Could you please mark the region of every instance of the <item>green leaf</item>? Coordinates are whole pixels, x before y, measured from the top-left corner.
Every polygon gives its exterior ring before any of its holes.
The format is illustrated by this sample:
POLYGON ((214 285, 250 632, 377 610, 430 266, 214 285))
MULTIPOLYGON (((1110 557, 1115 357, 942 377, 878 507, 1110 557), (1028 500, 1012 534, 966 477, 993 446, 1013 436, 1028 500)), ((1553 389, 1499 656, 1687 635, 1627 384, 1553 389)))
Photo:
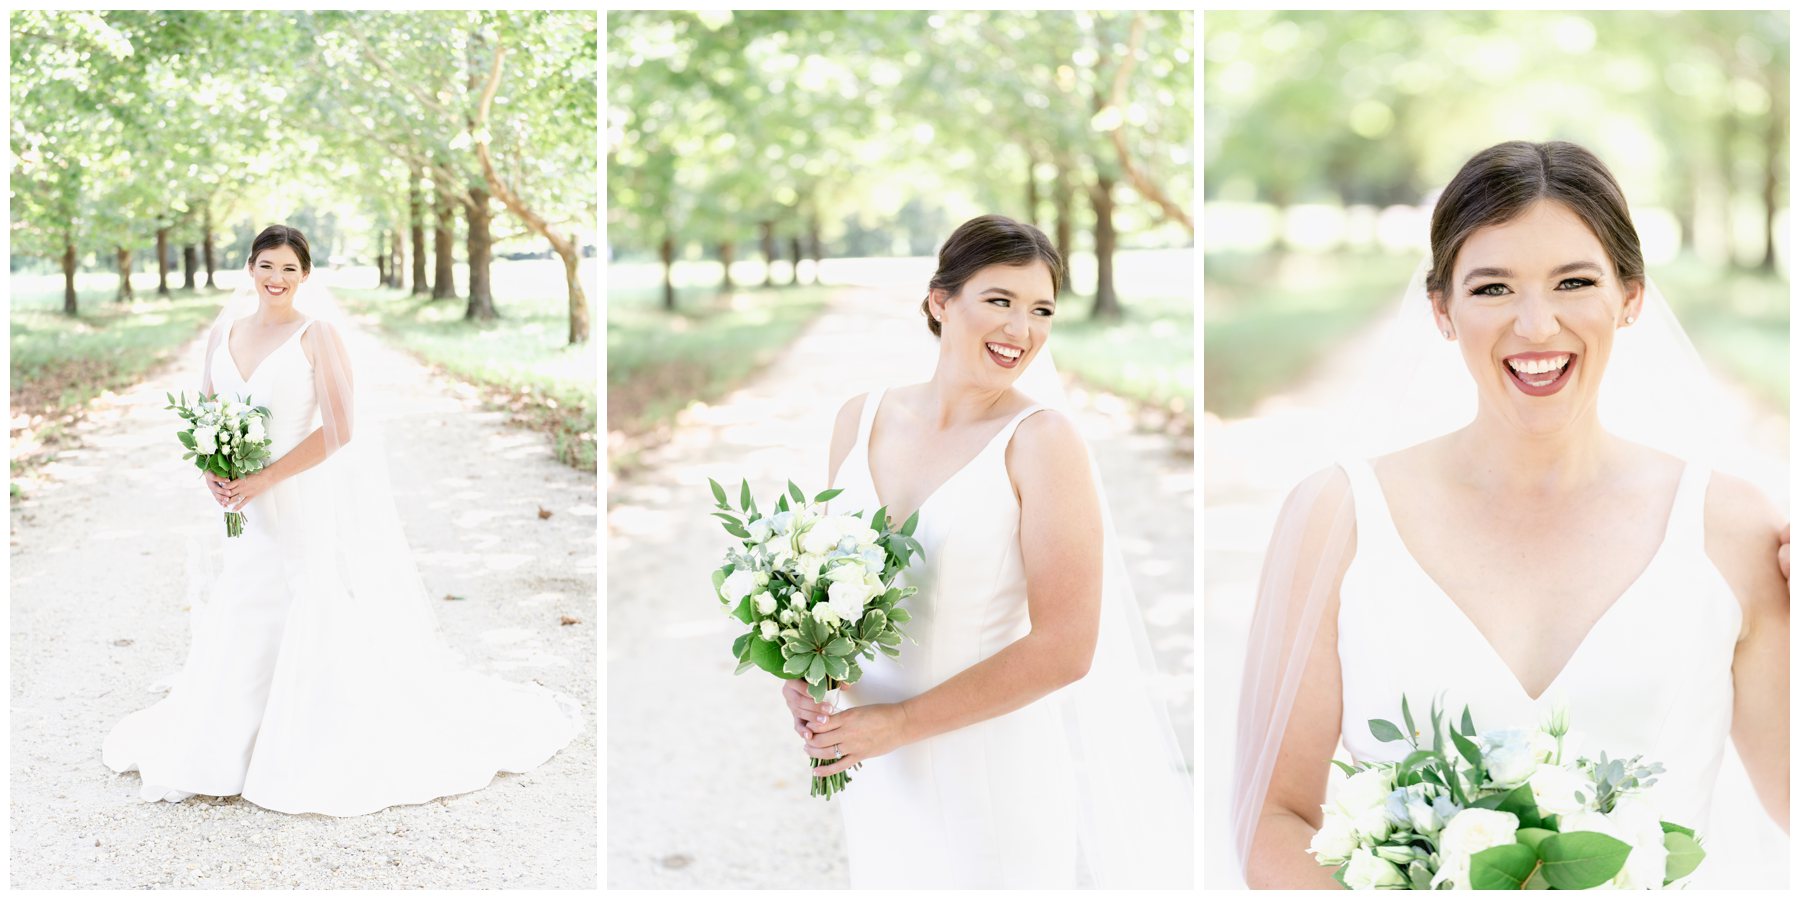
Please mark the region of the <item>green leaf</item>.
POLYGON ((1531 786, 1527 783, 1500 795, 1501 801, 1497 810, 1515 814, 1521 828, 1538 828, 1543 824, 1531 786))
POLYGON ((848 665, 842 657, 830 656, 823 656, 826 673, 834 680, 842 681, 848 675, 848 665))
MULTIPOLYGON (((915 511, 907 520, 901 529, 901 533, 909 537, 913 535, 917 525, 919 513, 916 509, 915 511)), ((909 542, 912 546, 917 547, 916 543, 909 542)))
POLYGON ((784 674, 791 677, 804 677, 810 669, 811 665, 816 659, 816 655, 808 653, 792 656, 785 659, 782 668, 784 674))
POLYGON ((1372 735, 1380 742, 1389 742, 1404 739, 1400 729, 1392 723, 1383 719, 1369 719, 1368 725, 1372 735))
POLYGON ((806 680, 810 683, 817 683, 825 677, 827 671, 824 657, 818 654, 810 655, 810 663, 805 674, 806 680))
POLYGON ((1406 696, 1402 694, 1402 708, 1403 718, 1406 728, 1406 736, 1409 741, 1413 740, 1417 737, 1418 733, 1406 696))
POLYGON ((732 610, 732 615, 745 624, 750 625, 754 624, 755 613, 749 596, 741 599, 736 607, 732 610))
POLYGON ((897 647, 901 642, 903 636, 899 631, 891 629, 880 632, 875 637, 875 642, 886 647, 897 647))
POLYGON ((1492 847, 1476 853, 1470 858, 1470 888, 1477 890, 1519 890, 1530 877, 1539 863, 1535 853, 1528 847, 1516 843, 1492 847))
POLYGON ((722 509, 730 509, 726 494, 721 485, 715 480, 708 478, 708 481, 717 504, 722 509))
POLYGON ((843 657, 851 655, 856 650, 855 642, 843 637, 834 638, 823 650, 829 657, 843 657))
POLYGON ((1542 841, 1556 833, 1548 829, 1527 827, 1518 829, 1515 835, 1517 841, 1530 848, 1535 852, 1542 841))
POLYGON ((790 480, 787 482, 788 494, 796 504, 805 505, 805 494, 790 480))
POLYGON ((734 670, 734 675, 741 674, 753 668, 756 668, 756 664, 751 660, 747 658, 740 661, 734 670))
POLYGON ((1411 889, 1416 890, 1429 890, 1433 874, 1430 868, 1422 860, 1415 860, 1407 868, 1406 874, 1408 878, 1411 889))
POLYGON ((778 513, 784 512, 789 509, 787 498, 785 495, 778 498, 778 502, 774 510, 778 513))
POLYGON ((1476 733, 1469 708, 1466 704, 1462 714, 1461 723, 1462 733, 1466 736, 1474 736, 1476 733))
POLYGON ((750 539, 750 535, 748 531, 737 525, 728 523, 723 526, 726 531, 733 536, 746 540, 750 539))
POLYGON ((878 644, 877 647, 883 654, 891 658, 899 658, 900 651, 897 647, 884 644, 878 644))
POLYGON ((829 690, 828 686, 821 682, 819 683, 809 683, 807 690, 809 694, 815 702, 823 703, 829 690))
POLYGON ((740 509, 749 510, 753 504, 753 501, 747 479, 743 479, 741 486, 739 502, 740 509))
POLYGON ((1420 768, 1437 757, 1430 750, 1416 750, 1406 756, 1401 763, 1398 771, 1405 772, 1420 768))
POLYGON ((747 649, 747 660, 765 671, 782 678, 790 678, 794 675, 786 670, 784 657, 780 645, 775 642, 766 640, 758 636, 753 636, 747 649))
POLYGON ((178 432, 177 437, 181 444, 188 449, 193 450, 197 450, 196 443, 191 432, 188 431, 178 432))
POLYGON ((821 492, 812 499, 815 504, 828 502, 841 494, 843 489, 834 488, 821 492))
POLYGON ((1452 742, 1461 756, 1466 760, 1479 772, 1482 767, 1482 756, 1477 746, 1469 739, 1456 731, 1452 730, 1450 736, 1452 742))
POLYGON ((1692 834, 1679 831, 1665 832, 1664 843, 1668 853, 1665 872, 1665 885, 1693 873, 1705 858, 1706 853, 1692 834))
POLYGON ((888 616, 879 609, 866 611, 859 625, 859 636, 868 641, 873 641, 876 635, 886 629, 888 622, 888 616))
POLYGON ((1595 832, 1567 832, 1547 837, 1539 844, 1538 853, 1543 862, 1543 876, 1552 888, 1560 890, 1582 890, 1594 888, 1611 880, 1622 868, 1631 848, 1623 842, 1609 836, 1595 832))
POLYGON ((882 505, 873 515, 870 519, 870 523, 869 527, 879 532, 887 532, 887 523, 886 507, 882 505))
POLYGON ((1350 776, 1356 774, 1356 770, 1350 765, 1341 761, 1331 759, 1331 764, 1339 768, 1346 776, 1350 776))
POLYGON ((1680 833, 1692 837, 1696 837, 1695 831, 1690 828, 1666 821, 1660 822, 1661 829, 1665 834, 1672 833, 1680 833))
POLYGON ((726 512, 714 512, 710 514, 729 524, 742 526, 740 519, 726 512))
POLYGON ((754 635, 751 633, 745 633, 734 640, 732 647, 732 656, 737 659, 742 660, 746 658, 749 644, 754 635))
POLYGON ((896 608, 887 613, 888 618, 893 622, 897 624, 904 624, 911 621, 911 617, 910 612, 903 608, 896 608))

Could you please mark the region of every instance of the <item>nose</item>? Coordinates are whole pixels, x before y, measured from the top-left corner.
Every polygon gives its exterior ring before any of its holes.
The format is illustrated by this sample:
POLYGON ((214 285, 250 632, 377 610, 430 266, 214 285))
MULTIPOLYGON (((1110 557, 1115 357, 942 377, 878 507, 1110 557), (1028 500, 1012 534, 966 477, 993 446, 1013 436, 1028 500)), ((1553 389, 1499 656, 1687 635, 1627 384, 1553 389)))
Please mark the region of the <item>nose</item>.
POLYGON ((1561 328, 1551 299, 1542 292, 1529 290, 1521 292, 1514 323, 1514 333, 1526 341, 1534 343, 1546 342, 1560 332, 1561 328))
POLYGON ((1029 323, 1024 317, 1030 313, 1026 312, 1022 314, 1009 315, 1005 320, 1004 331, 1008 336, 1022 338, 1029 333, 1029 323))

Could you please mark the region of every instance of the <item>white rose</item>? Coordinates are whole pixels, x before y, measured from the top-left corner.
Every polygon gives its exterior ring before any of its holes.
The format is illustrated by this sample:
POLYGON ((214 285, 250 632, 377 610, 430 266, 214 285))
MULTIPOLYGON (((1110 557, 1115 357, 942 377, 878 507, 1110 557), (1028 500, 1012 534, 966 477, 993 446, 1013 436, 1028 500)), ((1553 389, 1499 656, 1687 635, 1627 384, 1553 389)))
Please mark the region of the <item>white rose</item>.
POLYGON ((859 581, 840 581, 830 586, 826 605, 839 617, 855 624, 860 620, 864 605, 870 596, 866 583, 859 581))
POLYGON ((828 602, 819 604, 811 610, 812 616, 821 623, 829 627, 836 627, 841 618, 828 602))
POLYGON ((773 528, 768 518, 760 518, 747 524, 746 529, 750 535, 751 541, 756 544, 763 544, 767 542, 773 533, 773 528))
POLYGON ((1323 826, 1313 836, 1308 849, 1320 865, 1338 865, 1346 862, 1359 845, 1350 819, 1324 806, 1325 812, 1323 826))
POLYGON ((1346 779, 1332 796, 1331 802, 1339 812, 1354 820, 1363 813, 1372 809, 1379 811, 1383 810, 1388 796, 1393 789, 1392 780, 1392 770, 1384 767, 1375 767, 1358 772, 1346 779))
POLYGON ((729 603, 736 603, 749 595, 755 587, 754 572, 744 568, 740 568, 733 571, 723 582, 720 589, 721 599, 729 603))
POLYGON ((1540 761, 1533 737, 1536 731, 1509 730, 1486 733, 1480 736, 1483 765, 1486 769, 1489 783, 1498 788, 1511 789, 1525 783, 1536 770, 1540 761))
POLYGON ((1398 788, 1389 795, 1385 807, 1385 812, 1389 819, 1396 827, 1409 830, 1422 835, 1436 834, 1442 827, 1442 818, 1433 810, 1432 801, 1436 789, 1430 784, 1421 782, 1404 788, 1398 788))
POLYGON ((1407 882, 1403 874, 1395 865, 1365 849, 1357 849, 1350 857, 1343 875, 1344 883, 1353 890, 1366 890, 1406 886, 1407 882))
POLYGON ((824 576, 834 584, 849 581, 861 581, 865 579, 866 571, 857 557, 838 557, 830 561, 830 567, 824 576))
POLYGON ((1536 804, 1542 813, 1566 816, 1588 809, 1588 804, 1575 797, 1578 793, 1589 802, 1596 798, 1592 781, 1579 773, 1559 766, 1547 764, 1538 767, 1528 781, 1536 804))
POLYGON ((1385 804, 1367 809, 1352 818, 1353 827, 1359 835, 1377 842, 1386 840, 1393 829, 1393 823, 1388 819, 1385 804))
POLYGON ((1412 799, 1407 802, 1406 808, 1410 829, 1420 835, 1434 835, 1442 829, 1444 820, 1433 803, 1417 799, 1412 799))
POLYGON ((752 602, 757 612, 763 615, 769 615, 775 613, 777 606, 777 601, 771 593, 764 591, 754 595, 752 602))
MULTIPOLYGON (((793 624, 797 622, 799 617, 798 613, 792 608, 781 610, 778 617, 781 623, 786 624, 793 624)), ((792 597, 789 601, 792 602, 792 597)))
POLYGON ((769 519, 771 530, 776 534, 787 535, 792 533, 796 517, 791 510, 778 513, 769 519))
POLYGON ((1472 855, 1492 847, 1515 843, 1519 819, 1512 813, 1469 807, 1448 820, 1438 839, 1440 862, 1438 872, 1432 877, 1431 886, 1435 890, 1442 882, 1450 882, 1458 889, 1468 889, 1472 855))
POLYGON ((824 562, 824 557, 816 554, 802 554, 797 560, 798 574, 805 586, 809 587, 818 580, 820 569, 824 562))
POLYGON ((779 633, 779 629, 776 622, 769 620, 765 620, 760 623, 761 637, 765 640, 770 641, 774 641, 779 633))
POLYGON ((246 433, 247 440, 259 443, 266 440, 266 434, 261 418, 251 420, 246 433))
POLYGON ((824 517, 813 523, 800 538, 800 548, 804 553, 815 554, 825 554, 836 548, 841 538, 836 519, 832 517, 824 517))
POLYGON ((202 454, 211 454, 217 451, 216 439, 217 433, 215 429, 203 426, 195 429, 193 435, 197 451, 202 454))

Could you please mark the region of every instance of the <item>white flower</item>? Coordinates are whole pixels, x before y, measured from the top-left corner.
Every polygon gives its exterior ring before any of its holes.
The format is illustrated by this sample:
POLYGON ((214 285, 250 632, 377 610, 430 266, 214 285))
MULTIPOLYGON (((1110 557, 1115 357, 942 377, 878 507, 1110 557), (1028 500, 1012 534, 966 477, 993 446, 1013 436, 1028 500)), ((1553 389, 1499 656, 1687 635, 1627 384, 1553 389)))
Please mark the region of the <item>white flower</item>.
POLYGON ((1545 764, 1539 766, 1528 780, 1537 806, 1542 813, 1566 816, 1588 809, 1588 804, 1575 797, 1578 793, 1590 803, 1596 796, 1592 781, 1580 773, 1555 765, 1545 764))
POLYGON ((734 604, 750 594, 755 587, 754 573, 746 568, 737 568, 723 582, 720 589, 720 596, 723 601, 734 604))
POLYGON ((838 517, 823 517, 808 527, 800 539, 800 548, 803 553, 814 554, 825 554, 836 548, 842 536, 838 526, 838 517))
POLYGON ((768 518, 760 518, 749 523, 746 527, 752 542, 759 545, 767 542, 773 533, 773 527, 768 518))
POLYGON ((771 620, 763 620, 760 624, 761 637, 765 640, 770 641, 774 641, 779 633, 779 629, 777 623, 771 620))
POLYGON ((773 595, 767 591, 763 591, 754 595, 752 602, 757 612, 763 615, 771 615, 777 610, 777 602, 773 595))
POLYGON ((1313 836, 1308 849, 1320 865, 1338 865, 1344 863, 1358 846, 1356 834, 1349 819, 1327 807, 1322 807, 1325 812, 1323 826, 1313 836))
POLYGON ((788 535, 792 533, 795 523, 795 515, 791 510, 778 513, 769 519, 770 527, 775 534, 788 535))
POLYGON ((835 628, 839 623, 841 618, 828 602, 819 604, 812 609, 811 613, 817 621, 829 627, 835 628))
POLYGON ((1442 794, 1432 801, 1432 811, 1437 817, 1440 824, 1448 821, 1462 811, 1463 807, 1455 803, 1448 794, 1442 794))
POLYGON ((1511 789, 1525 783, 1536 770, 1540 762, 1545 761, 1554 750, 1553 739, 1547 746, 1543 741, 1549 739, 1539 731, 1505 730, 1485 733, 1480 736, 1483 765, 1486 769, 1489 783, 1498 788, 1511 789))
POLYGON ((853 623, 860 621, 864 605, 870 597, 870 592, 865 581, 838 581, 829 587, 827 605, 838 617, 853 623))
POLYGON ((804 554, 796 558, 798 573, 804 586, 809 589, 818 580, 819 571, 825 560, 823 556, 816 554, 804 554))
POLYGON ((193 435, 197 452, 204 454, 211 454, 217 451, 216 439, 218 434, 215 429, 203 426, 195 429, 193 435))
POLYGON ((1406 878, 1395 865, 1365 849, 1358 849, 1351 854, 1343 875, 1345 884, 1353 890, 1365 890, 1405 886, 1406 878))
POLYGON ((796 623, 799 618, 799 614, 794 608, 789 608, 781 611, 777 617, 781 623, 790 625, 796 623))
POLYGON ((1463 809, 1447 821, 1438 839, 1440 865, 1430 884, 1433 890, 1446 880, 1459 889, 1469 889, 1471 859, 1474 854, 1492 847, 1515 843, 1518 820, 1513 813, 1475 808, 1463 809))
POLYGON ((1385 814, 1396 827, 1407 829, 1422 835, 1433 835, 1442 828, 1442 819, 1434 810, 1432 804, 1435 788, 1430 784, 1422 782, 1403 788, 1398 788, 1389 795, 1385 807, 1385 814))
POLYGON ((1352 818, 1352 826, 1360 836, 1376 842, 1386 840, 1393 829, 1393 823, 1388 819, 1384 805, 1367 809, 1352 818))
POLYGON ((266 440, 266 434, 262 420, 260 417, 250 421, 246 434, 246 438, 252 442, 259 443, 266 440))
POLYGON ((1393 788, 1392 781, 1393 771, 1385 767, 1374 767, 1356 773, 1345 780, 1331 797, 1331 802, 1339 812, 1353 820, 1363 813, 1372 809, 1378 811, 1384 810, 1387 798, 1393 788))
POLYGON ((1659 818, 1648 802, 1642 798, 1628 795, 1619 799, 1611 813, 1603 814, 1596 811, 1584 811, 1559 819, 1559 831, 1565 834, 1580 831, 1601 833, 1622 841, 1632 848, 1622 868, 1608 885, 1620 889, 1660 889, 1666 874, 1667 852, 1659 818))
POLYGON ((834 584, 849 581, 863 581, 867 575, 866 570, 860 563, 860 559, 853 557, 838 557, 830 561, 830 567, 825 574, 826 578, 834 584))

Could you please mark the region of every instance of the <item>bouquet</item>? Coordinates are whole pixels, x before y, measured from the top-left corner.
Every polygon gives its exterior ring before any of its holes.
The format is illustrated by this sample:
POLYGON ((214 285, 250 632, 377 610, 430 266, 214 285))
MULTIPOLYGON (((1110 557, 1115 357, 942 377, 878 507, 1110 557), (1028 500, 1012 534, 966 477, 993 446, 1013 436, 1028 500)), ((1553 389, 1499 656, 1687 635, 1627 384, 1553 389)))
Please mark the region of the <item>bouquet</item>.
MULTIPOLYGON (((260 470, 268 464, 270 455, 267 423, 272 414, 266 407, 252 406, 249 398, 241 396, 236 401, 220 400, 217 395, 200 395, 192 405, 187 403, 184 392, 179 398, 166 394, 170 404, 164 408, 174 410, 190 426, 176 435, 186 449, 182 459, 193 459, 200 470, 225 479, 236 479, 260 470)), ((227 537, 241 536, 246 518, 241 512, 229 511, 225 513, 227 537)))
MULTIPOLYGON (((827 692, 857 681, 863 675, 857 657, 874 660, 876 651, 897 658, 910 614, 898 604, 916 592, 916 588, 894 586, 897 576, 924 552, 912 537, 917 521, 917 512, 897 531, 890 530, 885 506, 865 521, 857 515, 825 515, 822 505, 840 493, 836 488, 819 494, 810 500, 791 482, 770 516, 761 515, 745 480, 735 509, 720 484, 708 479, 725 530, 740 542, 711 577, 716 597, 748 630, 731 645, 740 673, 758 667, 782 679, 804 679, 814 701, 824 702, 827 692)), ((811 795, 829 798, 849 784, 848 773, 812 779, 811 795)), ((812 759, 814 769, 830 762, 812 759)))
POLYGON ((1381 742, 1406 741, 1414 748, 1401 762, 1353 765, 1331 761, 1349 776, 1323 805, 1324 822, 1308 849, 1321 865, 1337 866, 1336 879, 1350 889, 1519 889, 1662 888, 1694 872, 1705 855, 1693 830, 1661 819, 1642 794, 1663 770, 1660 764, 1643 764, 1642 759, 1564 758, 1567 712, 1559 706, 1538 729, 1477 732, 1466 706, 1459 727, 1447 729, 1435 702, 1430 713, 1430 745, 1422 747, 1405 697, 1401 704, 1405 730, 1386 720, 1370 719, 1371 734, 1381 742))

